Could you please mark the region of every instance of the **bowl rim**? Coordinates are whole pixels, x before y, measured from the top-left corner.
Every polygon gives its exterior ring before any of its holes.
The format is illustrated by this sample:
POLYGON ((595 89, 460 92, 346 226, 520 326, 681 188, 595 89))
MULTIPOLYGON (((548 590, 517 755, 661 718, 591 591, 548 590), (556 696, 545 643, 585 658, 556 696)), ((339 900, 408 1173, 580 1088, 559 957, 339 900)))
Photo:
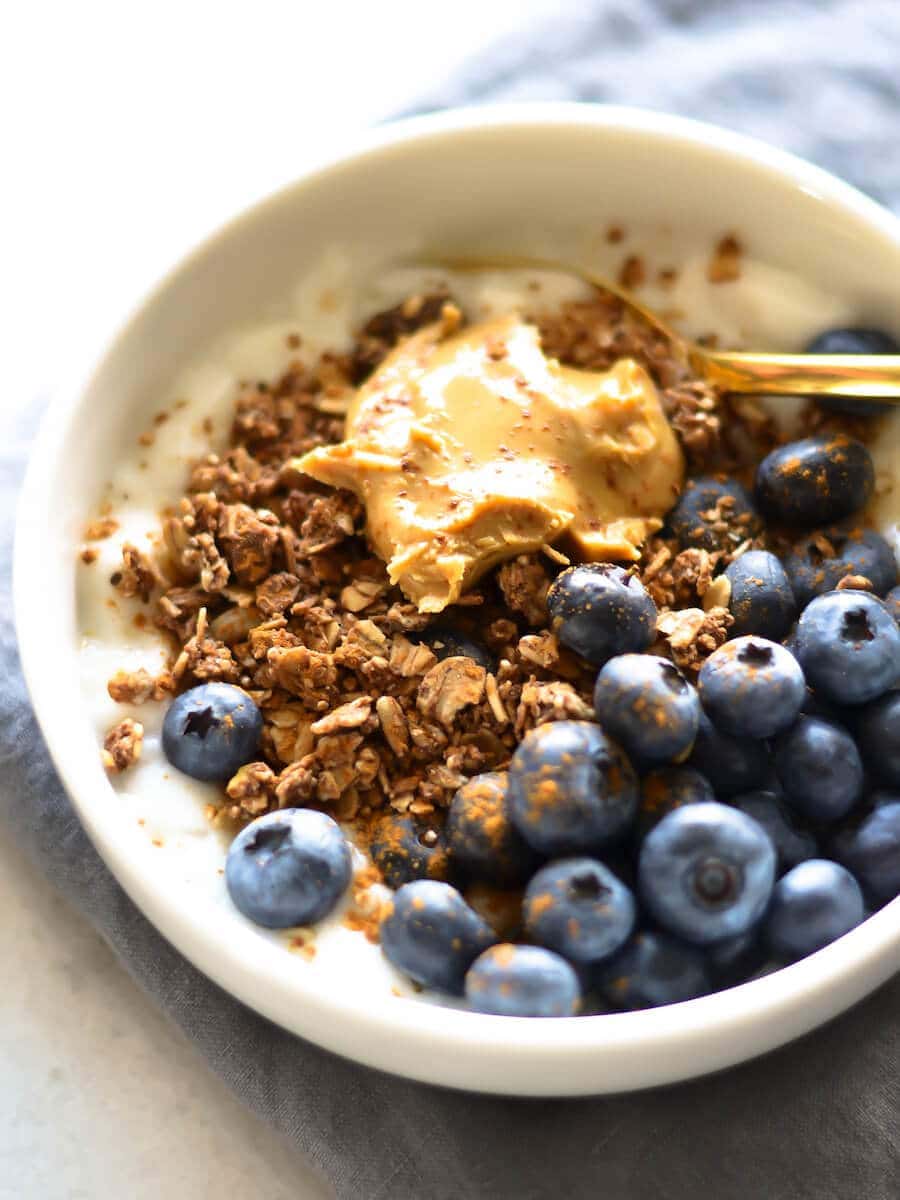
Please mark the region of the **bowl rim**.
MULTIPOLYGON (((668 143, 686 143, 762 167, 865 223, 875 234, 900 247, 900 220, 850 185, 787 152, 712 125, 642 109, 563 102, 475 106, 402 119, 345 140, 289 182, 223 223, 180 259, 133 306, 119 326, 90 353, 87 366, 59 390, 46 411, 31 451, 18 505, 13 563, 14 614, 23 672, 34 709, 54 765, 94 845, 131 898, 183 955, 219 984, 257 1011, 327 1048, 371 1065, 428 1081, 481 1090, 536 1095, 586 1094, 603 1092, 603 1056, 664 1055, 676 1042, 685 1053, 714 1033, 728 1041, 749 1023, 770 1026, 763 1045, 718 1060, 719 1067, 774 1047, 822 1022, 821 1014, 804 1021, 801 1014, 815 1009, 811 1001, 837 989, 841 995, 825 1016, 833 1016, 876 985, 838 989, 858 971, 883 982, 900 964, 900 898, 842 938, 801 962, 764 977, 706 997, 653 1010, 544 1020, 492 1016, 392 997, 389 1004, 367 1011, 348 993, 318 984, 313 971, 297 971, 295 957, 282 953, 283 969, 253 946, 263 941, 250 930, 229 930, 230 945, 209 921, 184 908, 181 887, 151 887, 110 822, 104 823, 100 803, 81 786, 68 748, 49 717, 48 682, 39 668, 46 659, 46 627, 31 600, 41 580, 41 547, 30 534, 36 520, 49 519, 50 480, 96 377, 117 345, 179 276, 245 222, 263 219, 266 210, 328 173, 391 148, 483 129, 582 126, 655 136, 668 143), (599 1064, 590 1083, 580 1075, 569 1087, 541 1080, 541 1071, 550 1064, 575 1063, 593 1055, 599 1064), (398 1038, 405 1045, 402 1067, 395 1064, 398 1038), (479 1064, 490 1061, 493 1076, 479 1075, 479 1064)), ((687 1078, 713 1068, 686 1068, 682 1057, 680 1067, 652 1072, 651 1083, 687 1078)), ((646 1076, 633 1084, 617 1082, 615 1091, 648 1084, 646 1076)))

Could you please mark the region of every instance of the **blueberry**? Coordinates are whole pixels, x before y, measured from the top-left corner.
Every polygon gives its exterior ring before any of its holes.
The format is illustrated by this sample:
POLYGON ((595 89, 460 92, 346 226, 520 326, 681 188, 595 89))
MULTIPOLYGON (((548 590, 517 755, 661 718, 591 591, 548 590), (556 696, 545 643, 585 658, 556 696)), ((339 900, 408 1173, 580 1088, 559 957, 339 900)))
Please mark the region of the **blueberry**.
POLYGON ((562 955, 571 962, 582 964, 599 962, 613 955, 631 935, 636 919, 636 908, 633 893, 603 864, 586 856, 552 862, 537 872, 526 889, 524 907, 526 931, 534 941, 562 955))
POLYGON ((598 720, 611 735, 621 741, 628 753, 644 762, 669 762, 686 754, 694 743, 699 721, 700 703, 695 689, 689 684, 670 660, 652 655, 626 654, 614 657, 599 672, 594 689, 594 707, 598 720))
POLYGON ((796 866, 775 884, 763 932, 768 947, 777 959, 790 962, 804 957, 826 946, 861 923, 865 916, 864 900, 858 883, 844 867, 829 860, 811 859, 796 866))
POLYGON ((450 858, 469 878, 502 884, 523 882, 535 867, 535 854, 511 823, 508 807, 508 775, 503 772, 482 774, 466 781, 454 795, 447 817, 445 829, 450 858))
POLYGON ((782 874, 800 862, 816 856, 818 847, 815 838, 811 833, 796 826, 780 794, 767 790, 757 790, 733 798, 730 804, 758 822, 769 836, 777 854, 777 874, 782 874))
POLYGON ((872 812, 852 828, 840 830, 832 841, 831 851, 833 856, 853 874, 872 903, 877 906, 887 903, 900 894, 900 797, 874 807, 872 812))
POLYGON ((862 796, 864 777, 862 761, 854 740, 845 729, 815 717, 804 716, 777 740, 774 758, 775 769, 789 805, 813 821, 830 822, 845 816, 857 803, 862 796))
POLYGON ((876 532, 853 522, 842 522, 810 533, 795 541, 782 560, 799 607, 803 608, 815 597, 835 589, 842 579, 852 576, 863 577, 870 582, 876 595, 883 595, 896 584, 897 568, 894 553, 886 539, 876 532))
POLYGON ((764 743, 754 739, 733 737, 716 728, 705 713, 701 711, 696 741, 685 764, 696 769, 709 780, 716 795, 723 799, 764 786, 769 776, 769 753, 764 743))
POLYGON ((612 842, 623 835, 633 823, 638 807, 638 782, 626 753, 595 724, 581 721, 556 721, 536 727, 524 737, 514 753, 509 768, 509 808, 511 820, 524 839, 539 853, 551 855, 584 851, 612 842))
POLYGON ((894 586, 883 596, 883 603, 898 624, 900 624, 900 586, 894 586))
MULTIPOLYGON (((808 354, 900 354, 900 347, 890 335, 877 329, 861 328, 839 328, 826 331, 814 338, 805 349, 808 354)), ((829 410, 856 416, 875 416, 884 413, 890 406, 877 401, 828 396, 818 398, 818 405, 829 410)))
POLYGON ((558 955, 541 947, 500 943, 483 952, 470 967, 465 979, 465 995, 472 1009, 478 1012, 517 1017, 561 1017, 574 1015, 579 1006, 580 990, 578 979, 572 967, 558 955))
POLYGON ((349 885, 352 868, 350 849, 338 825, 326 814, 308 809, 285 809, 264 815, 247 825, 236 837, 229 848, 225 869, 225 882, 232 901, 243 914, 258 925, 276 929, 315 924, 332 911, 349 885))
MULTIPOLYGON (((841 560, 846 562, 852 573, 868 579, 875 595, 882 597, 887 595, 897 583, 897 562, 894 549, 887 539, 873 529, 864 529, 856 525, 851 528, 848 522, 848 534, 841 553, 841 560)), ((834 534, 839 541, 842 530, 834 534)))
POLYGON ((715 800, 715 795, 709 781, 695 769, 682 766, 656 768, 644 776, 641 782, 641 799, 637 822, 637 834, 641 839, 669 812, 685 804, 715 800))
POLYGON ((570 568, 562 572, 550 587, 547 603, 553 626, 561 642, 594 665, 601 666, 614 654, 648 649, 656 637, 657 609, 640 580, 624 568, 610 564, 589 564, 570 568))
POLYGON ((843 705, 857 705, 866 703, 885 693, 900 678, 900 630, 882 603, 867 593, 848 589, 829 593, 813 599, 803 612, 797 627, 796 652, 810 685, 827 699, 843 705))
POLYGON ((677 809, 664 818, 644 841, 639 858, 639 887, 642 900, 656 921, 667 931, 690 942, 704 945, 741 934, 755 925, 763 915, 771 893, 775 875, 776 855, 769 837, 756 821, 731 807, 717 803, 696 803, 677 809))
POLYGON ((241 688, 217 682, 199 685, 178 696, 170 705, 164 719, 162 730, 162 747, 170 763, 183 773, 202 781, 224 781, 257 756, 263 724, 262 716, 256 704, 241 688))
POLYGON ((769 453, 759 464, 756 475, 756 496, 760 507, 769 519, 792 525, 812 526, 837 521, 856 512, 867 503, 874 489, 874 467, 870 453, 863 444, 842 434, 820 434, 781 446, 769 453))
POLYGON ((724 644, 705 661, 699 673, 698 686, 701 702, 708 715, 717 727, 737 737, 768 738, 793 724, 806 697, 805 678, 797 659, 782 645, 762 638, 742 637, 724 644))
POLYGON ((761 941, 759 928, 755 927, 744 933, 709 946, 706 951, 708 967, 717 987, 721 989, 733 987, 747 980, 754 975, 766 964, 767 952, 761 941))
MULTIPOLYGON (((900 346, 892 336, 881 330, 862 327, 828 329, 815 337, 807 346, 805 352, 809 354, 900 354, 900 346)), ((858 412, 855 406, 852 411, 858 412)))
POLYGON ((427 824, 419 824, 413 817, 389 813, 375 824, 369 848, 370 857, 381 873, 386 884, 395 889, 416 879, 427 878, 446 880, 449 876, 449 863, 446 842, 442 831, 427 824))
POLYGON ((786 635, 797 615, 797 607, 788 577, 779 559, 768 551, 748 551, 729 564, 724 573, 730 588, 729 609, 735 620, 728 634, 731 638, 752 634, 780 642, 786 635))
POLYGON ((466 972, 474 959, 497 940, 492 930, 466 903, 458 891, 447 883, 431 880, 418 880, 404 885, 396 891, 388 914, 382 922, 380 932, 382 949, 392 964, 422 986, 454 994, 462 994, 466 972))
POLYGON ((744 487, 737 481, 723 478, 702 477, 688 480, 677 503, 667 516, 667 524, 683 548, 699 548, 711 551, 729 549, 759 532, 762 523, 751 498, 744 487))
POLYGON ((496 667, 493 657, 484 645, 458 630, 446 625, 437 624, 431 626, 421 633, 408 635, 409 640, 427 645, 439 660, 459 656, 468 657, 488 671, 494 671, 496 667))
POLYGON ((859 748, 867 768, 877 780, 890 787, 900 788, 900 692, 890 692, 860 711, 856 733, 859 748))
POLYGON ((639 1010, 687 1001, 710 993, 714 988, 704 953, 695 947, 656 931, 644 931, 639 933, 607 964, 597 973, 596 983, 603 996, 614 1006, 622 1009, 639 1010))

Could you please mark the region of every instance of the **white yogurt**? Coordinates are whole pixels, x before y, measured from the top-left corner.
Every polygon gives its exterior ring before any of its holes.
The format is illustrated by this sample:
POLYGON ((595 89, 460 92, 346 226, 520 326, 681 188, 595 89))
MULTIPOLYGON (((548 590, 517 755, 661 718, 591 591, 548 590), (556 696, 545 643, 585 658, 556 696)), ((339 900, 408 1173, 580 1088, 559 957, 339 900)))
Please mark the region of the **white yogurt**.
MULTIPOLYGON (((108 696, 106 682, 119 669, 161 671, 166 647, 154 629, 138 629, 133 621, 142 606, 117 596, 108 579, 120 564, 123 541, 148 549, 158 534, 161 510, 181 498, 191 461, 225 445, 238 386, 247 379, 273 383, 296 357, 312 363, 324 349, 344 350, 362 319, 411 295, 444 281, 469 315, 476 319, 515 310, 536 311, 585 294, 585 286, 569 275, 529 271, 470 274, 408 268, 386 270, 367 286, 350 291, 348 263, 335 251, 324 254, 318 269, 307 275, 281 307, 281 315, 254 328, 232 331, 174 380, 157 405, 169 418, 151 429, 152 445, 136 445, 112 472, 106 499, 120 527, 111 538, 92 544, 99 554, 97 562, 79 567, 78 584, 84 700, 100 739, 124 715, 134 715, 146 729, 140 764, 112 779, 117 817, 129 821, 161 875, 181 878, 201 900, 230 907, 222 877, 227 842, 207 821, 205 807, 220 797, 218 787, 198 783, 172 769, 161 752, 160 731, 164 705, 116 705, 108 696), (289 334, 300 334, 300 350, 288 347, 289 334)), ((744 261, 739 281, 712 286, 706 281, 706 254, 684 262, 673 287, 646 286, 640 295, 689 335, 715 334, 722 345, 777 349, 797 347, 824 327, 852 321, 853 314, 832 297, 820 295, 804 282, 762 263, 744 261)), ((315 959, 296 954, 297 968, 335 973, 362 994, 411 994, 411 986, 387 964, 378 948, 342 923, 346 904, 314 931, 315 959)), ((900 542, 900 499, 889 487, 888 473, 900 448, 900 420, 891 420, 875 451, 880 475, 880 517, 896 543, 900 542)), ((298 931, 278 934, 259 933, 288 943, 298 931)), ((653 246, 641 250, 652 261, 653 246)))

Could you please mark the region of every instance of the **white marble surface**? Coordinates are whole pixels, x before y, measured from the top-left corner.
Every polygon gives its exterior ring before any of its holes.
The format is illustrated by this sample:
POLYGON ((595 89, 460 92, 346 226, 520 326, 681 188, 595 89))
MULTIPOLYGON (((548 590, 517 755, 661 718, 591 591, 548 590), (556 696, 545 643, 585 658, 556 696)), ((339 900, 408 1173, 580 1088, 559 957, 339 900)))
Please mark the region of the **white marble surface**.
MULTIPOLYGON (((529 11, 553 9, 552 0, 457 0, 452 7, 413 0, 385 0, 373 6, 353 0, 260 0, 252 5, 173 0, 70 4, 33 0, 0 8, 0 148, 5 168, 0 210, 0 355, 4 374, 0 418, 10 419, 13 407, 60 385, 68 368, 193 241, 241 206, 295 175, 309 157, 326 152, 336 138, 395 111, 492 37, 514 27, 529 11)), ((0 1200, 175 1200, 228 1196, 315 1200, 329 1193, 295 1152, 255 1118, 211 1075, 194 1051, 141 994, 94 932, 64 905, 0 833, 0 1200)))

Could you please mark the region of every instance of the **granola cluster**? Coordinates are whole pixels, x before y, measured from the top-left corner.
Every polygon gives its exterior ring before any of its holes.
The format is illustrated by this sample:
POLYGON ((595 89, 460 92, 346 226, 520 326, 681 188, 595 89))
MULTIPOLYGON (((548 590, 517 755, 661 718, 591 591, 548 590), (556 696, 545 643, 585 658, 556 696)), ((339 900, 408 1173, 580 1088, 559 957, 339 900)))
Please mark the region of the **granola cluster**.
MULTIPOLYGON (((419 613, 387 579, 383 562, 372 556, 363 533, 364 513, 358 500, 297 473, 293 460, 314 447, 340 440, 351 390, 400 338, 440 313, 445 295, 415 297, 369 321, 350 356, 324 355, 313 370, 296 361, 274 387, 247 385, 237 398, 229 450, 196 463, 179 507, 165 515, 160 545, 154 561, 128 543, 112 582, 122 595, 152 604, 152 621, 172 639, 171 669, 160 675, 120 672, 108 683, 111 697, 125 704, 159 700, 200 682, 221 681, 245 688, 265 718, 260 761, 243 766, 227 784, 216 818, 241 823, 279 806, 317 806, 362 824, 388 809, 427 818, 445 808, 466 777, 505 766, 522 735, 543 721, 590 718, 593 671, 559 644, 549 626, 545 595, 562 556, 526 556, 505 564, 440 616, 440 624, 475 634, 493 654, 493 670, 463 655, 439 658, 426 635, 434 618, 419 613)), ((626 354, 644 363, 663 391, 668 414, 695 469, 726 469, 772 434, 760 413, 727 411, 712 390, 694 380, 657 333, 627 318, 616 300, 599 294, 538 319, 546 352, 572 365, 601 370, 626 354)), ((723 551, 680 550, 663 538, 652 538, 637 569, 660 610, 659 649, 691 673, 726 638, 731 616, 715 592, 717 570, 751 542, 722 511, 723 551)), ((124 721, 106 739, 112 769, 121 770, 140 753, 140 735, 124 721)))
POLYGON ((119 773, 134 765, 140 758, 143 744, 144 730, 142 724, 127 716, 109 730, 104 740, 102 755, 102 760, 107 770, 112 773, 119 773))

